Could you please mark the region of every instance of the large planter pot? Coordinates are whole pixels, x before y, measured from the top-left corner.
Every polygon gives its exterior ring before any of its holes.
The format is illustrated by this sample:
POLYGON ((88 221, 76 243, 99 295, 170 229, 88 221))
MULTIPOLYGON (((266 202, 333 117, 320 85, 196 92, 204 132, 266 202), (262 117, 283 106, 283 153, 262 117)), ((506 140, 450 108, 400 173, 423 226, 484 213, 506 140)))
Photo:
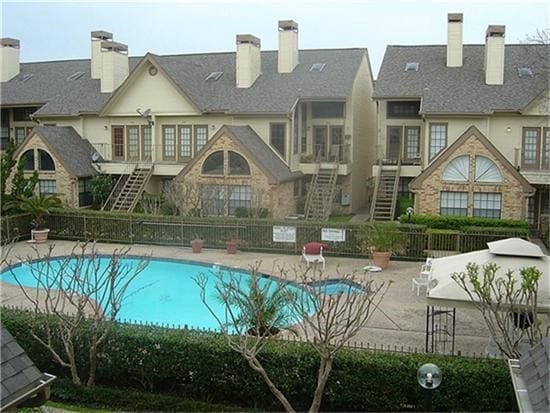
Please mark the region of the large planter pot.
POLYGON ((41 230, 31 230, 31 240, 35 242, 36 243, 44 243, 46 242, 48 238, 48 234, 50 231, 50 229, 43 229, 41 230))
POLYGON ((373 264, 383 269, 387 268, 388 267, 390 258, 392 253, 390 252, 379 252, 377 251, 373 252, 373 264))
POLYGON ((203 246, 204 242, 202 239, 193 239, 195 240, 191 240, 191 245, 193 254, 194 253, 201 253, 202 251, 203 246))
POLYGON ((238 242, 235 240, 227 240, 226 243, 227 253, 230 254, 236 254, 237 252, 237 246, 238 242))

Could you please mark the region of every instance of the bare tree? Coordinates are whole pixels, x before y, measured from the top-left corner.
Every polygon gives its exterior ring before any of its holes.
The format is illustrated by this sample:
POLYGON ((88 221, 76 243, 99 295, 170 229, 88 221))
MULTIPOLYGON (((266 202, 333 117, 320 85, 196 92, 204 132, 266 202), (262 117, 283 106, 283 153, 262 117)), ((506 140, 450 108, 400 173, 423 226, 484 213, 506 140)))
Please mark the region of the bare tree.
POLYGON ((309 410, 311 412, 319 412, 325 387, 331 371, 336 354, 365 326, 387 291, 383 284, 372 281, 360 281, 356 273, 337 275, 343 284, 351 286, 333 294, 328 292, 326 278, 316 265, 307 269, 296 267, 289 271, 282 268, 278 268, 278 277, 267 278, 259 277, 258 270, 260 262, 250 267, 250 283, 244 285, 240 276, 233 273, 227 274, 220 272, 213 273, 217 298, 224 306, 224 314, 216 313, 208 302, 207 296, 208 276, 201 274, 195 278, 200 288, 202 301, 216 319, 231 349, 241 354, 251 368, 260 375, 272 393, 279 401, 287 412, 295 412, 291 403, 272 380, 260 360, 259 355, 268 341, 278 335, 296 334, 316 350, 320 358, 316 387, 309 410), (295 282, 301 283, 297 288, 295 282))
POLYGON ((173 206, 174 213, 179 212, 180 215, 185 216, 204 216, 202 212, 203 208, 202 186, 200 183, 188 181, 176 182, 172 181, 170 184, 166 185, 163 191, 163 196, 169 204, 173 206))
POLYGON ((137 291, 129 292, 130 285, 149 263, 149 257, 140 257, 130 262, 124 261, 131 249, 126 247, 116 249, 108 256, 100 256, 94 244, 76 244, 69 255, 61 257, 54 257, 53 252, 54 247, 50 246, 44 256, 36 249, 24 259, 19 258, 28 269, 35 287, 31 288, 20 280, 12 266, 10 270, 29 304, 34 315, 40 322, 40 327, 35 329, 31 327, 30 334, 49 351, 56 362, 69 369, 73 383, 90 388, 94 386, 99 354, 125 299, 137 291), (89 330, 88 372, 85 384, 77 362, 77 343, 79 339, 80 329, 86 322, 89 330), (56 347, 56 338, 61 338, 62 348, 56 347))
POLYGON ((537 344, 549 333, 548 327, 544 326, 540 318, 537 304, 539 280, 542 274, 536 267, 521 268, 520 273, 520 279, 515 278, 513 270, 509 270, 501 277, 496 277, 500 267, 494 263, 488 263, 482 267, 483 274, 480 278, 480 266, 474 263, 468 263, 465 272, 451 274, 452 279, 467 293, 473 304, 481 313, 492 337, 501 352, 508 358, 519 358, 521 354, 521 345, 526 339, 530 346, 537 344))
POLYGON ((144 193, 140 200, 140 204, 142 207, 144 212, 148 214, 159 215, 160 213, 162 204, 164 200, 162 194, 144 193))

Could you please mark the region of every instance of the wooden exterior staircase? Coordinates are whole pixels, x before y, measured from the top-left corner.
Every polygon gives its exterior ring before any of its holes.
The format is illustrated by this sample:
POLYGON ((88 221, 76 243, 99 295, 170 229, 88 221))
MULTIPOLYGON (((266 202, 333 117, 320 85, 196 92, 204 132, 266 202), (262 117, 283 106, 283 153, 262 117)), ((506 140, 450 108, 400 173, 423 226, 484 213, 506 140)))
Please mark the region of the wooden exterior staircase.
POLYGON ((304 216, 306 220, 311 220, 324 221, 328 219, 331 213, 335 193, 338 174, 339 158, 339 153, 335 153, 334 160, 332 163, 321 162, 318 155, 316 172, 313 176, 306 200, 304 216))
POLYGON ((135 208, 153 172, 153 166, 136 166, 130 174, 122 174, 114 187, 110 195, 102 209, 106 210, 131 213, 135 208))
POLYGON ((371 209, 370 216, 371 220, 380 221, 386 221, 393 220, 395 214, 400 174, 400 162, 397 166, 393 165, 389 168, 388 166, 385 167, 382 162, 379 162, 379 173, 376 179, 373 199, 371 205, 371 209))

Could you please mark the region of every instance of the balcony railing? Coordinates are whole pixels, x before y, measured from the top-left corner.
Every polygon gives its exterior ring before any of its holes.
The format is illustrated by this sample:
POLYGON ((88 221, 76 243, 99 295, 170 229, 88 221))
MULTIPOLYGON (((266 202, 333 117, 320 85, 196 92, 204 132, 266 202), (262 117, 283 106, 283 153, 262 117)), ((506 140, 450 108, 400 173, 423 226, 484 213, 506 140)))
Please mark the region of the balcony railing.
POLYGON ((350 144, 341 144, 339 145, 332 145, 328 146, 322 145, 312 145, 311 147, 312 149, 311 154, 302 154, 300 160, 301 163, 315 163, 318 161, 325 162, 329 162, 348 163, 351 161, 350 148, 350 144))
POLYGON ((183 164, 188 162, 192 158, 190 149, 184 151, 177 147, 166 147, 160 144, 143 147, 130 146, 126 145, 96 143, 93 145, 96 151, 102 156, 105 161, 121 162, 162 163, 172 163, 183 164))

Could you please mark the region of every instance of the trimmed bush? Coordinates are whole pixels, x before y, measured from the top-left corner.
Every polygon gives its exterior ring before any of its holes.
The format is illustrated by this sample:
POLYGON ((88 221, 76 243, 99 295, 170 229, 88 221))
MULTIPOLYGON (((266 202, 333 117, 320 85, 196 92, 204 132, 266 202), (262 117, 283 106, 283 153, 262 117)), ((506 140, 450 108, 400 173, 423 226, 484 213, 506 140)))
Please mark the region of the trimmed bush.
POLYGON ((414 224, 425 225, 429 228, 438 229, 461 230, 468 227, 502 227, 528 229, 528 225, 527 221, 519 220, 497 219, 475 217, 453 216, 425 215, 412 215, 411 217, 407 217, 407 215, 402 215, 399 220, 404 223, 410 223, 414 224))
MULTIPOLYGON (((117 325, 112 331, 103 349, 97 376, 98 385, 111 387, 137 389, 232 405, 253 407, 263 410, 281 410, 280 405, 257 374, 253 372, 240 355, 229 349, 223 336, 217 334, 146 326, 117 325)), ((474 359, 426 354, 408 355, 370 352, 355 350, 342 350, 336 358, 333 371, 328 382, 322 407, 322 411, 397 411, 406 408, 421 411, 424 407, 424 396, 416 380, 416 370, 427 361, 437 364, 443 372, 443 383, 434 393, 433 406, 435 411, 515 411, 517 407, 507 364, 502 360, 474 359)), ((318 354, 311 346, 298 343, 273 341, 267 345, 261 355, 261 359, 272 378, 298 410, 306 410, 309 406, 317 378, 318 354)), ((52 362, 51 356, 29 335, 29 325, 38 330, 43 323, 33 320, 29 313, 4 309, 2 321, 41 370, 60 375, 68 373, 52 362)), ((82 329, 80 345, 87 346, 87 329, 82 329)), ((78 357, 81 364, 86 363, 84 351, 78 357)), ((155 406, 151 410, 160 410, 161 406, 155 406)))

